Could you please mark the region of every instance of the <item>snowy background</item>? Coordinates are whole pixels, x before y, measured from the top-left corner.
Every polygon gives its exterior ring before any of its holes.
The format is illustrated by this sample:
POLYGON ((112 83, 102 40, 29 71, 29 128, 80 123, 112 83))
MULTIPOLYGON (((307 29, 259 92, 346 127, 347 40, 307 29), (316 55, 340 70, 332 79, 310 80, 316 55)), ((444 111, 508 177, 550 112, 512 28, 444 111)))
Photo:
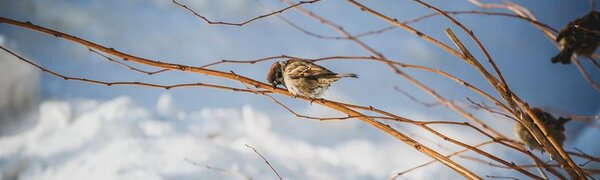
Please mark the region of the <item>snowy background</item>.
MULTIPOLYGON (((67 81, 42 73, 4 52, 0 52, 0 179, 243 179, 243 176, 211 170, 203 166, 216 167, 257 179, 276 179, 270 169, 245 143, 258 149, 286 179, 381 179, 431 160, 406 145, 357 121, 318 122, 294 117, 268 99, 254 95, 200 88, 163 90, 143 87, 110 87, 67 81)), ((305 57, 319 57, 335 55, 370 55, 351 42, 319 39, 307 36, 274 17, 260 20, 242 27, 208 25, 166 0, 116 0, 96 1, 74 0, 49 1, 37 0, 0 0, 0 16, 33 23, 54 29, 138 56, 191 65, 202 65, 222 59, 252 59, 283 54, 305 57)), ((548 61, 557 51, 547 39, 528 23, 502 17, 486 17, 466 15, 456 17, 473 29, 490 51, 514 91, 532 105, 542 107, 558 115, 576 114, 590 116, 600 114, 600 95, 583 80, 574 66, 554 65, 548 61)), ((132 72, 91 53, 85 48, 52 37, 6 25, 0 25, 0 44, 48 68, 67 75, 109 81, 140 81, 165 84, 201 82, 240 86, 239 82, 230 82, 198 75, 170 72, 149 76, 132 72)), ((441 120, 466 121, 463 117, 442 107, 425 108, 393 90, 396 85, 426 101, 435 101, 426 94, 377 63, 332 61, 319 63, 335 71, 358 73, 361 79, 339 81, 325 94, 326 99, 378 107, 417 120, 441 120)), ((445 70, 493 94, 486 82, 469 66, 432 45, 404 31, 394 30, 377 36, 364 37, 364 41, 391 58, 445 70)), ((266 8, 250 0, 181 0, 185 4, 214 20, 238 22, 285 6, 276 0, 264 1, 266 8)), ((339 23, 352 33, 359 33, 388 26, 383 22, 340 0, 326 0, 305 7, 339 23)), ((559 29, 570 20, 587 13, 587 0, 565 1, 552 0, 543 2, 514 1, 531 9, 541 21, 559 29)), ((566 149, 571 151, 576 147, 596 156, 600 155, 600 145, 595 140, 600 130, 580 122, 568 123, 566 149)), ((454 83, 429 73, 406 70, 412 75, 451 100, 465 101, 464 96, 480 101, 477 95, 454 83)), ((397 19, 409 19, 431 11, 408 1, 365 2, 367 5, 397 19)), ((456 173, 437 163, 403 175, 399 179, 461 179, 456 173)), ((448 144, 438 147, 440 140, 412 126, 393 124, 399 131, 412 136, 442 153, 448 153, 461 148, 448 144)), ((450 43, 442 31, 447 27, 455 27, 442 18, 436 17, 413 25, 445 43, 450 43)), ((270 63, 251 65, 220 65, 214 69, 229 71, 262 80, 270 63)), ((322 116, 341 116, 323 107, 282 97, 283 102, 303 114, 322 116)), ((463 127, 435 127, 439 131, 472 144, 488 140, 463 127)), ((338 35, 312 19, 290 10, 283 15, 306 28, 328 35, 338 35)), ((522 176, 510 171, 454 158, 480 175, 522 176)), ((523 156, 500 146, 491 145, 481 148, 518 164, 530 164, 523 156)), ((480 111, 471 112, 504 133, 511 131, 512 122, 480 111)), ((447 10, 473 10, 476 6, 460 1, 429 1, 434 5, 447 10)), ((600 73, 585 62, 595 80, 600 80, 600 73)), ((599 167, 593 163, 585 167, 599 167)))

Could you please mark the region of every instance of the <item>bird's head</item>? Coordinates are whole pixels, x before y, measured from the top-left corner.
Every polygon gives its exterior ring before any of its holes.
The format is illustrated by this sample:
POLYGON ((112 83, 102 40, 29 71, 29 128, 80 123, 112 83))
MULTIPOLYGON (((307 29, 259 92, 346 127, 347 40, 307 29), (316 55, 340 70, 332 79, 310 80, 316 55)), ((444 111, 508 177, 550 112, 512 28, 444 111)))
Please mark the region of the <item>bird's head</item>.
POLYGON ((283 71, 284 63, 282 62, 274 62, 270 67, 269 72, 268 70, 267 76, 266 78, 267 82, 271 84, 273 88, 276 88, 280 84, 285 86, 284 82, 283 81, 283 71))

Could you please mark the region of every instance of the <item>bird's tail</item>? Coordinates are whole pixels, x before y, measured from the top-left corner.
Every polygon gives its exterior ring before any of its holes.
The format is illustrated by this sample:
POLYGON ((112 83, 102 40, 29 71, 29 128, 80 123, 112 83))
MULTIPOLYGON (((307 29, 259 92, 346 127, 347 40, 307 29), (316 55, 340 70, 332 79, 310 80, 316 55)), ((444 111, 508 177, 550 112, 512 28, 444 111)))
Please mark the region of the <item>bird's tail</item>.
POLYGON ((347 77, 358 78, 358 75, 353 73, 345 73, 341 74, 337 74, 334 76, 341 78, 347 77))
POLYGON ((566 48, 562 50, 558 54, 551 59, 552 63, 556 63, 560 62, 562 64, 570 64, 571 62, 571 58, 574 51, 575 50, 573 50, 569 48, 566 48))

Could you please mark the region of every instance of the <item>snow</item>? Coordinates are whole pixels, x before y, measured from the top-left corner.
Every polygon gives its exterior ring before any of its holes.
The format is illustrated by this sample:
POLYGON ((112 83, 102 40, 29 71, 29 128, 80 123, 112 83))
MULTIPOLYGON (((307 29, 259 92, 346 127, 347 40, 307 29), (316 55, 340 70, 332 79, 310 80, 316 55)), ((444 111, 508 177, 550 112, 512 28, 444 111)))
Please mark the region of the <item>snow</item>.
MULTIPOLYGON (((426 162, 427 158, 392 141, 377 143, 358 137, 329 146, 316 145, 302 139, 273 131, 270 116, 249 106, 231 109, 208 108, 185 113, 174 106, 169 94, 163 94, 158 101, 156 110, 147 109, 135 104, 129 97, 122 97, 104 102, 90 100, 70 101, 44 101, 38 107, 38 122, 33 128, 18 134, 0 137, 0 170, 3 179, 178 179, 239 179, 243 177, 207 169, 204 165, 230 170, 257 179, 272 179, 276 177, 263 161, 250 149, 243 145, 248 144, 258 149, 286 179, 381 179, 390 175, 409 159, 413 162, 426 162), (399 154, 402 156, 388 156, 391 154, 399 154)), ((406 177, 427 177, 416 171, 406 177)), ((430 166, 428 170, 435 169, 446 171, 444 166, 430 166)))
MULTIPOLYGON (((32 104, 36 103, 38 96, 39 85, 38 87, 39 72, 36 69, 29 65, 18 61, 19 60, 15 57, 3 51, 0 54, 0 118, 0 135, 9 134, 18 132, 31 124, 30 122, 25 123, 17 121, 23 117, 20 116, 28 116, 27 112, 32 104)), ((6 46, 16 44, 13 42, 8 41, 4 36, 0 34, 0 45, 6 46)))

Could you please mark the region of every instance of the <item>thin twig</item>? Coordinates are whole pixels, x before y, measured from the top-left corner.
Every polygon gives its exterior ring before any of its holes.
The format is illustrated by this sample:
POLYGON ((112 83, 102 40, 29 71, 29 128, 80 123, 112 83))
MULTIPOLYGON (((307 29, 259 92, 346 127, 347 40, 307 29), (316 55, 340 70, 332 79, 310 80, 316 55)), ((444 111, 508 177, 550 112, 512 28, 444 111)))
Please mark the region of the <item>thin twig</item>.
POLYGON ((231 63, 232 64, 253 64, 261 62, 266 61, 277 59, 288 58, 297 58, 295 57, 284 55, 280 55, 278 56, 274 56, 268 57, 252 60, 228 60, 224 59, 220 61, 209 63, 199 67, 202 68, 206 68, 221 64, 231 63))
POLYGON ((403 90, 397 86, 395 86, 394 89, 410 99, 411 100, 426 107, 432 107, 441 105, 440 103, 436 102, 432 102, 430 103, 422 101, 413 96, 407 92, 403 90))
POLYGON ((242 26, 254 21, 271 16, 277 14, 281 13, 289 9, 299 6, 303 4, 311 4, 320 1, 320 0, 301 1, 295 4, 286 7, 276 11, 274 11, 270 13, 261 15, 247 20, 239 23, 228 22, 218 21, 213 21, 204 16, 201 15, 187 6, 180 3, 175 0, 172 0, 172 3, 188 11, 194 15, 195 16, 205 21, 206 23, 211 24, 225 25, 236 26, 242 26))
POLYGON ((136 68, 119 61, 115 60, 110 57, 99 52, 95 50, 88 48, 88 50, 106 59, 111 62, 113 62, 119 65, 126 67, 130 70, 136 71, 142 73, 149 75, 152 75, 164 72, 169 71, 169 69, 163 69, 155 71, 147 71, 136 68))
MULTIPOLYGON (((504 142, 508 142, 515 144, 513 141, 509 141, 505 138, 497 138, 468 123, 462 123, 466 126, 468 126, 473 129, 490 138, 494 141, 524 154, 532 158, 536 164, 539 164, 547 169, 547 170, 560 179, 564 179, 564 177, 555 170, 547 166, 547 164, 542 161, 537 157, 530 152, 524 149, 525 148, 521 145, 518 147, 504 142)), ((395 115, 385 111, 375 108, 371 106, 367 107, 358 106, 350 104, 344 104, 345 106, 357 109, 366 110, 372 111, 387 116, 394 118, 400 119, 401 117, 395 115)), ((476 149, 464 144, 457 143, 451 139, 445 136, 438 133, 430 128, 423 126, 426 124, 421 124, 420 127, 443 139, 464 147, 468 148, 475 151, 476 149)), ((507 165, 516 170, 518 170, 518 167, 504 161, 500 160, 494 158, 494 156, 486 153, 481 153, 480 150, 475 152, 480 154, 503 164, 507 165)), ((459 122, 443 122, 446 124, 459 124, 459 122)), ((528 174, 527 172, 523 172, 524 174, 528 174)), ((531 176, 536 177, 535 174, 531 176)))
POLYGON ((496 114, 501 115, 510 119, 517 121, 517 119, 507 114, 500 112, 494 110, 487 106, 477 103, 473 101, 469 98, 467 97, 466 99, 471 103, 482 109, 483 109, 491 113, 492 114, 496 114))
MULTIPOLYGON (((397 86, 394 86, 394 89, 410 99, 416 103, 426 107, 433 107, 437 106, 442 105, 441 103, 437 102, 426 102, 417 98, 406 91, 397 86)), ((450 103, 455 104, 460 103, 458 104, 462 104, 467 107, 477 110, 482 109, 480 106, 469 104, 463 103, 465 102, 450 101, 450 103)))
POLYGON ((280 180, 284 179, 280 176, 280 175, 276 170, 264 156, 260 153, 259 153, 257 149, 247 144, 245 144, 245 146, 251 149, 258 155, 262 158, 262 159, 270 168, 280 180))
POLYGON ((571 60, 576 67, 580 72, 582 76, 586 81, 589 84, 595 89, 600 92, 600 84, 596 83, 591 77, 585 69, 580 63, 578 59, 576 57, 572 57, 571 60))
POLYGON ((241 177, 248 180, 252 180, 252 178, 239 172, 222 168, 206 165, 202 165, 195 162, 187 158, 184 159, 184 160, 189 163, 195 166, 204 168, 210 170, 226 174, 237 176, 241 177))
POLYGON ((593 57, 591 56, 587 58, 598 68, 599 70, 600 68, 600 63, 598 63, 596 59, 593 57))
MULTIPOLYGON (((433 163, 437 162, 436 160, 432 160, 430 161, 414 167, 401 172, 396 173, 395 175, 389 178, 389 180, 393 180, 403 175, 420 168, 424 167, 433 163)), ((455 156, 468 151, 471 150, 468 148, 466 148, 446 155, 446 157, 451 158, 449 157, 455 156)), ((474 147, 478 147, 489 144, 495 142, 493 141, 488 141, 481 143, 472 146, 474 147)))
POLYGON ((587 158, 588 160, 584 163, 580 164, 580 166, 584 166, 593 161, 598 162, 600 162, 600 158, 599 158, 589 155, 581 150, 577 148, 574 148, 576 151, 580 153, 581 154, 571 153, 571 154, 579 156, 583 158, 587 158))
MULTIPOLYGON (((470 11, 444 11, 445 13, 455 15, 459 15, 474 14, 478 15, 499 16, 508 17, 512 18, 521 19, 538 25, 549 29, 555 32, 559 32, 557 30, 553 28, 548 25, 538 21, 525 17, 517 15, 507 13, 495 12, 488 12, 482 11, 472 10, 470 11)), ((355 35, 356 38, 372 35, 379 34, 397 28, 396 26, 390 26, 377 30, 369 31, 355 35)), ((441 15, 442 14, 435 12, 437 13, 432 13, 423 15, 412 19, 403 21, 402 23, 407 24, 418 22, 435 16, 441 15)))
POLYGON ((103 85, 110 86, 123 85, 142 86, 158 88, 169 89, 185 87, 206 87, 220 89, 235 91, 244 92, 272 93, 269 91, 256 91, 236 88, 218 85, 209 84, 203 83, 190 83, 170 85, 164 85, 156 84, 141 82, 117 81, 114 82, 102 81, 91 79, 82 78, 66 76, 56 72, 43 67, 31 61, 0 45, 0 49, 1 49, 10 54, 16 57, 20 60, 29 64, 44 72, 56 77, 69 81, 77 81, 103 85))
POLYGON ((506 179, 519 180, 519 179, 512 177, 502 176, 486 175, 486 177, 494 179, 506 179))
MULTIPOLYGON (((486 161, 482 159, 470 156, 468 156, 460 155, 459 157, 464 159, 469 160, 480 163, 488 165, 494 167, 508 169, 512 169, 512 168, 505 166, 501 165, 486 161)), ((586 176, 590 177, 590 178, 595 180, 596 179, 589 174, 589 173, 593 174, 598 172, 597 171, 596 169, 586 169, 582 168, 586 176)), ((526 168, 533 168, 540 167, 536 164, 531 164, 529 165, 518 165, 519 167, 526 168)), ((554 167, 560 167, 560 165, 556 164, 550 164, 547 166, 554 167)))
MULTIPOLYGON (((307 16, 315 19, 321 23, 331 28, 337 32, 348 38, 351 41, 355 43, 370 53, 374 54, 376 56, 381 58, 385 58, 385 56, 380 52, 363 42, 352 36, 353 35, 340 26, 333 22, 327 19, 322 17, 311 11, 305 9, 299 6, 293 9, 296 10, 302 13, 307 16)), ((294 4, 291 1, 287 0, 280 0, 290 5, 294 4)))

